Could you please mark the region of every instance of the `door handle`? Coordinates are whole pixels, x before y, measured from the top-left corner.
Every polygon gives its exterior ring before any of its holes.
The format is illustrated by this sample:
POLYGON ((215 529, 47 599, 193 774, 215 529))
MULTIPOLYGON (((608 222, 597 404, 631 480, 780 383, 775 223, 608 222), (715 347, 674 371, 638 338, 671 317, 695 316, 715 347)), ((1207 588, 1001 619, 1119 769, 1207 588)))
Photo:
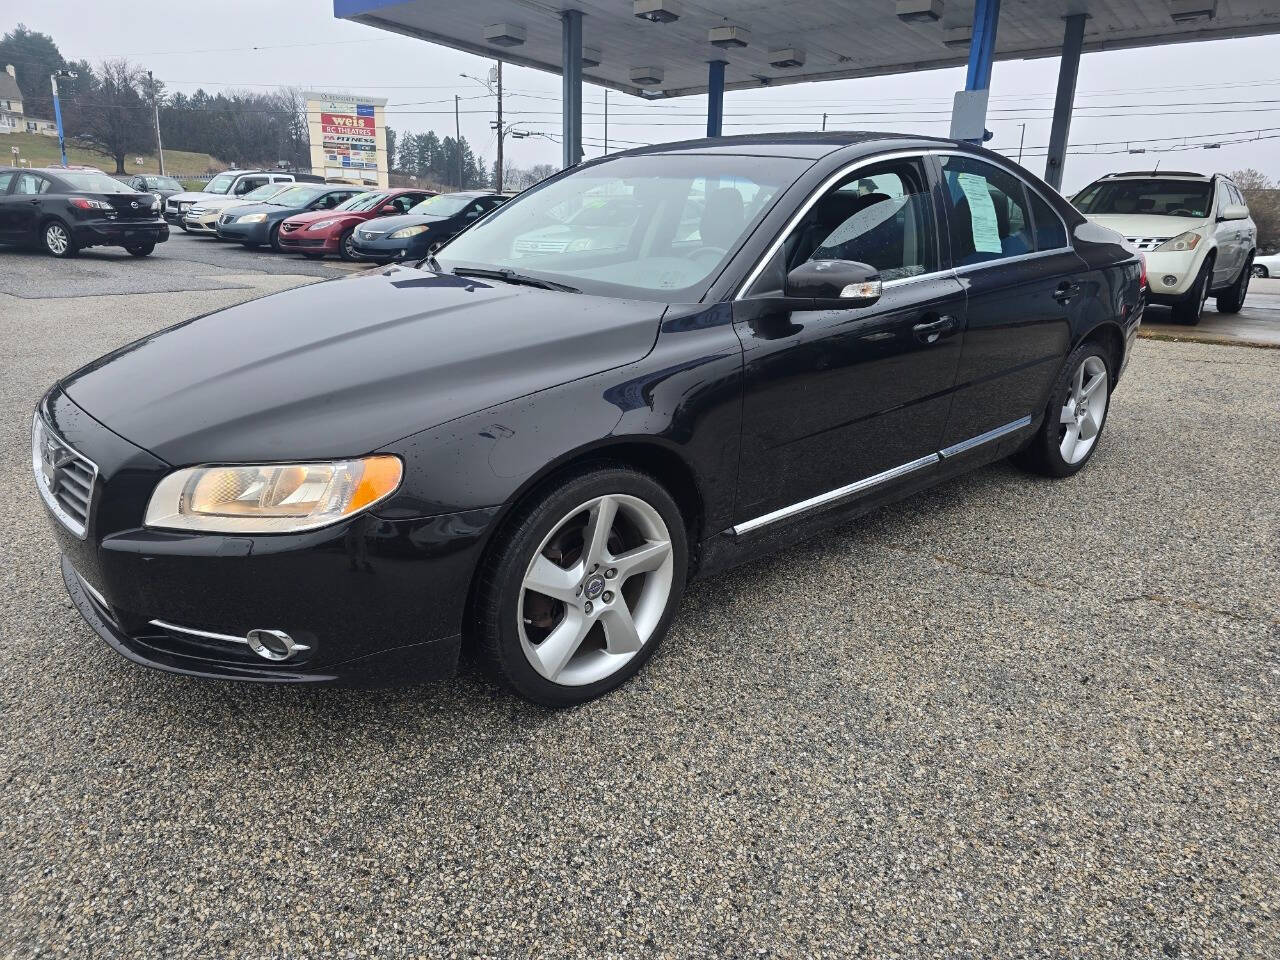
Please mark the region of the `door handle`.
POLYGON ((41 201, 37 198, 33 198, 28 201, 29 203, 38 205, 41 201))
POLYGON ((1058 285, 1054 292, 1053 296, 1056 301, 1065 304, 1080 292, 1080 285, 1077 283, 1064 281, 1058 285))
POLYGON ((918 341, 927 345, 935 343, 944 335, 952 331, 955 327, 955 319, 950 316, 942 316, 930 321, 919 323, 913 326, 912 330, 915 337, 918 341))

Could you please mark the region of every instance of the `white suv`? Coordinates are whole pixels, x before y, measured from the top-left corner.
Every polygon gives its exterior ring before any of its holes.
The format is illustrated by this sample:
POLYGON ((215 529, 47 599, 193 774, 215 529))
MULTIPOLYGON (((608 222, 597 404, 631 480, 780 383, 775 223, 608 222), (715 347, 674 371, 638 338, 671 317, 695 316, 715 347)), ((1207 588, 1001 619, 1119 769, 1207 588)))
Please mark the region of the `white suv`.
POLYGON ((1218 312, 1233 313, 1240 311, 1248 289, 1257 237, 1256 227, 1238 187, 1226 176, 1181 172, 1135 172, 1106 175, 1080 191, 1072 201, 1089 219, 1123 234, 1146 258, 1150 302, 1172 306, 1176 321, 1198 324, 1206 298, 1215 294, 1218 312))

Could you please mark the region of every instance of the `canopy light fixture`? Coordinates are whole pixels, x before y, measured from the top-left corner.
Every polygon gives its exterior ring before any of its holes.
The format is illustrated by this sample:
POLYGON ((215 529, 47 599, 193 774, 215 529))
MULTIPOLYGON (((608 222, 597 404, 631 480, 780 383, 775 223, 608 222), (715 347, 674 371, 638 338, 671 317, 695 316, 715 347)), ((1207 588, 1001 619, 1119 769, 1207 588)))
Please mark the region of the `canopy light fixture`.
POLYGON ((661 67, 635 67, 630 70, 630 79, 633 84, 643 87, 652 87, 662 84, 664 73, 661 67))
POLYGON ((524 26, 518 24, 502 23, 497 23, 485 27, 484 36, 487 43, 498 46, 511 47, 523 45, 526 39, 526 30, 524 26))
POLYGON ((943 0, 897 0, 896 7, 896 14, 899 19, 905 22, 935 22, 941 19, 943 11, 943 0))
POLYGON ((679 19, 681 11, 679 4, 672 0, 633 0, 633 14, 637 18, 659 23, 668 23, 679 19))
POLYGON ((1177 23, 1190 23, 1214 19, 1216 15, 1217 0, 1172 0, 1170 7, 1170 14, 1173 21, 1177 23))
POLYGON ((967 49, 972 43, 972 31, 970 27, 947 27, 944 32, 943 45, 948 48, 957 49, 967 49))
POLYGON ((1222 144, 1215 142, 1211 143, 1206 143, 1202 145, 1204 149, 1208 150, 1213 149, 1220 149, 1222 144))
POLYGON ((743 27, 734 25, 724 25, 710 28, 707 38, 711 44, 723 49, 736 48, 742 48, 748 46, 751 33, 743 27))
POLYGON ((582 58, 581 62, 584 67, 596 67, 600 65, 601 61, 601 53, 599 49, 584 46, 582 49, 582 58))
POLYGON ((797 48, 784 48, 770 51, 768 55, 770 66, 781 69, 792 69, 802 67, 805 62, 805 52, 797 48))

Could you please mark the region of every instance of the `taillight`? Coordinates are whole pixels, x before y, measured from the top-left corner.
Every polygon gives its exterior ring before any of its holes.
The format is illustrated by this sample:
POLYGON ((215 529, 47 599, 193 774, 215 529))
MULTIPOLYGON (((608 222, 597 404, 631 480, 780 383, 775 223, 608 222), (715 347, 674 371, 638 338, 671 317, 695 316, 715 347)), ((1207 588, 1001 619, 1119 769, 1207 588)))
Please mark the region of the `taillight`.
POLYGON ((1140 261, 1141 265, 1140 270, 1140 286, 1143 290, 1148 288, 1148 284, 1147 263, 1144 254, 1139 253, 1140 261))
POLYGON ((74 207, 85 210, 99 209, 104 210, 109 210, 113 209, 110 203, 96 199, 79 197, 69 197, 68 202, 74 207))

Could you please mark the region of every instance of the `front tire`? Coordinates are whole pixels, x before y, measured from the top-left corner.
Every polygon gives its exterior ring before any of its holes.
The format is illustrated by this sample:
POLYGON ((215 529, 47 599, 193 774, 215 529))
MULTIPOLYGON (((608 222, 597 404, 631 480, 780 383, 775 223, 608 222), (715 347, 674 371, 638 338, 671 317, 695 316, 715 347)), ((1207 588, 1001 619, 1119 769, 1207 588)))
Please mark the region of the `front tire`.
POLYGON ((278 223, 270 228, 268 236, 268 242, 272 250, 278 253, 283 252, 283 248, 279 238, 280 228, 280 224, 278 223))
POLYGON ((1264 279, 1269 278, 1269 272, 1267 267, 1263 265, 1254 263, 1252 266, 1252 273, 1255 278, 1264 279))
POLYGON ((1243 267, 1239 277, 1228 289, 1217 295, 1216 300, 1216 306, 1219 313, 1230 314, 1238 313, 1243 307, 1247 294, 1249 283, 1253 275, 1251 258, 1243 267))
POLYGON ((79 250, 69 228, 63 221, 54 219, 46 223, 42 229, 41 239, 44 250, 53 257, 60 258, 67 258, 76 256, 79 250))
POLYGON ((1014 462, 1029 471, 1056 478, 1071 476, 1083 468, 1095 451, 1105 425, 1109 404, 1112 359, 1100 343, 1088 340, 1070 354, 1054 384, 1041 426, 1028 444, 1013 457, 1014 462))
POLYGON ((1191 290, 1183 300, 1172 305, 1172 314, 1175 322, 1188 325, 1197 325, 1200 321, 1205 303, 1208 298, 1212 275, 1212 264, 1211 260, 1206 260, 1201 269, 1191 290))
POLYGON ((344 231, 339 240, 339 250, 340 258, 344 261, 353 262, 359 259, 354 248, 354 239, 353 241, 354 228, 344 231))
POLYGON ((684 589, 687 572, 687 536, 681 512, 666 489, 651 476, 622 465, 599 464, 556 476, 531 494, 508 521, 480 569, 474 610, 480 661, 488 674, 527 700, 550 707, 567 707, 587 702, 619 686, 641 669, 666 634, 684 589))

